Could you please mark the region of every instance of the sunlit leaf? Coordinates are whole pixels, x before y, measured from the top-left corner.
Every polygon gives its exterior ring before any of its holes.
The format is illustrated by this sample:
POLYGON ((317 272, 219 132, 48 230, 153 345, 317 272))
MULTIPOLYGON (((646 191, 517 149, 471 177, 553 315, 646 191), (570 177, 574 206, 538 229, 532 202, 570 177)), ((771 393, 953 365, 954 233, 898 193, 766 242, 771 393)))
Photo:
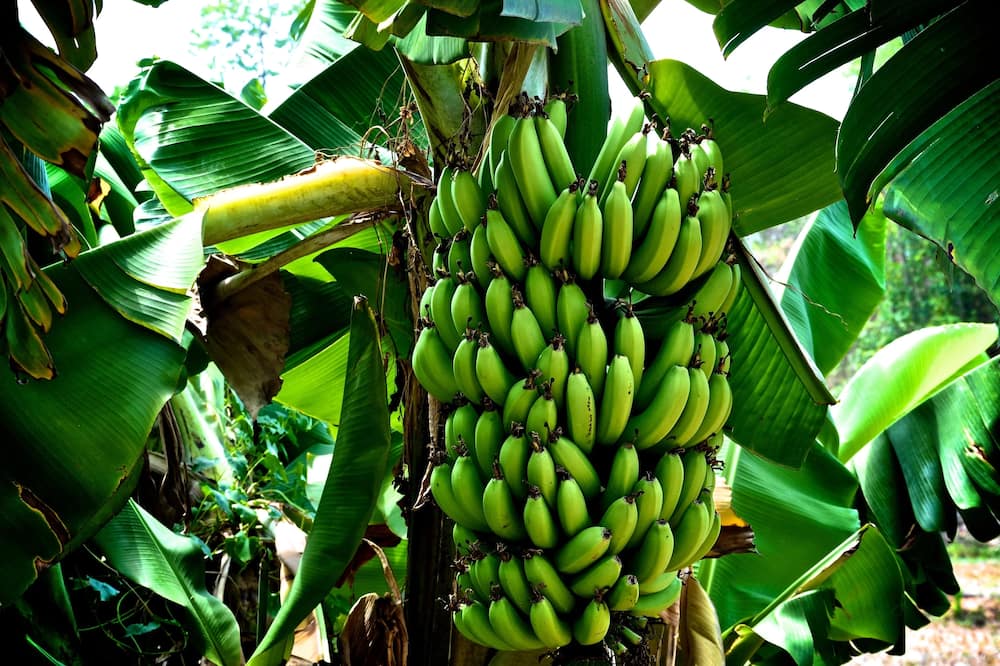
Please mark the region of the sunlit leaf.
POLYGON ((997 339, 997 326, 990 324, 955 324, 922 329, 899 338, 877 352, 855 375, 841 393, 839 403, 832 410, 840 435, 840 459, 846 461, 878 434, 929 396, 967 364, 975 359, 997 339))
POLYGON ((723 6, 713 22, 713 29, 724 56, 728 56, 749 37, 771 22, 782 16, 797 4, 798 0, 734 0, 723 6))

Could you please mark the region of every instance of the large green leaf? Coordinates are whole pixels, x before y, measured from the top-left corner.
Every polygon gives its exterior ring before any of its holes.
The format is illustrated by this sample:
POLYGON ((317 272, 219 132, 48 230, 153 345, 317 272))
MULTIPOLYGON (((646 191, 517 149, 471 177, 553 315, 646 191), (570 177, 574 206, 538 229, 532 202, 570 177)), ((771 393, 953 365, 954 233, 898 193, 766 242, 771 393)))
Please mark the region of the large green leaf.
POLYGON ((855 478, 838 460, 817 444, 812 444, 804 463, 797 469, 778 466, 750 453, 741 447, 729 446, 723 450, 727 478, 732 488, 732 508, 740 517, 749 522, 754 531, 757 553, 727 555, 716 560, 706 560, 699 565, 698 574, 716 606, 723 629, 765 611, 788 588, 857 530, 860 526, 858 516, 851 505, 858 486, 855 478))
MULTIPOLYGON (((17 596, 36 577, 36 568, 54 562, 95 533, 120 508, 132 490, 146 439, 159 410, 176 390, 186 353, 174 340, 125 320, 88 285, 79 267, 99 270, 104 265, 115 267, 113 244, 82 254, 74 264, 53 266, 45 270, 73 305, 65 316, 56 320, 46 338, 61 373, 54 381, 19 384, 10 375, 0 387, 0 416, 10 454, 2 474, 7 482, 0 497, 3 520, 0 554, 8 569, 0 590, 0 600, 7 601, 17 596)), ((156 230, 158 253, 148 255, 151 263, 188 265, 187 258, 201 254, 200 233, 180 223, 156 230)), ((190 306, 190 298, 173 303, 174 311, 160 313, 164 318, 184 317, 190 306)), ((196 270, 187 277, 194 282, 196 270)))
POLYGON ((647 104, 661 117, 669 117, 675 134, 687 127, 697 128, 711 120, 725 159, 725 170, 731 174, 734 212, 734 229, 742 236, 800 217, 835 202, 840 196, 834 165, 834 142, 837 131, 837 121, 821 113, 791 104, 784 105, 762 121, 766 103, 764 96, 725 90, 686 64, 672 60, 648 62, 649 78, 641 83, 636 76, 629 83, 635 93, 647 88, 652 95, 647 104))
POLYGON ((976 362, 984 350, 997 340, 997 327, 992 324, 969 324, 965 323, 920 329, 895 340, 880 350, 854 375, 841 394, 839 403, 832 411, 840 436, 839 459, 846 461, 898 419, 937 390, 971 362, 976 362))
POLYGON ((843 64, 874 50, 879 46, 941 12, 943 3, 939 0, 881 0, 868 7, 854 11, 800 42, 781 55, 768 72, 767 91, 768 109, 773 109, 804 87, 843 64))
POLYGON ((386 387, 379 334, 373 313, 364 298, 357 298, 355 304, 351 328, 348 366, 351 370, 344 385, 344 408, 337 435, 334 455, 326 484, 296 577, 282 607, 251 660, 251 664, 266 661, 269 654, 283 649, 283 640, 312 609, 320 603, 338 579, 359 545, 378 498, 391 444, 386 387))
MULTIPOLYGON (((375 52, 365 49, 357 49, 342 56, 300 87, 267 116, 316 151, 357 154, 362 136, 366 134, 369 127, 385 124, 383 117, 392 118, 402 104, 400 97, 404 82, 398 59, 391 49, 375 52), (343 94, 346 89, 352 90, 350 95, 343 94)), ((384 144, 387 137, 380 134, 367 137, 369 143, 384 144)))
POLYGON ((315 160, 314 150, 281 127, 242 102, 169 60, 150 63, 129 85, 118 110, 118 124, 133 151, 147 180, 170 213, 176 216, 188 212, 194 199, 240 184, 273 181, 312 165, 315 160))
POLYGON ((214 663, 226 666, 243 664, 239 626, 231 610, 206 589, 204 558, 200 547, 192 538, 176 534, 130 499, 123 510, 95 536, 94 541, 104 552, 110 565, 120 573, 157 594, 183 607, 186 611, 186 624, 201 644, 204 656, 214 663))
POLYGON ((886 221, 877 209, 868 213, 854 233, 845 202, 841 201, 826 208, 805 226, 789 253, 779 279, 789 286, 778 286, 781 306, 799 340, 824 375, 833 370, 849 350, 885 294, 885 247, 886 221), (831 281, 830 266, 837 266, 837 278, 831 281))
POLYGON ((905 149, 900 172, 886 190, 884 209, 886 215, 902 225, 932 240, 960 267, 975 278, 994 303, 1000 305, 1000 256, 994 250, 1000 240, 1000 228, 997 224, 997 183, 1000 179, 1000 82, 995 81, 955 109, 905 149), (953 138, 957 136, 963 137, 957 146, 953 138))
POLYGON ((853 220, 859 220, 873 201, 868 191, 877 176, 908 143, 966 99, 996 79, 995 70, 979 65, 992 57, 995 45, 989 32, 981 29, 982 18, 987 8, 986 0, 970 0, 939 19, 909 42, 884 65, 862 86, 845 115, 837 139, 837 171, 853 220))
POLYGON ((343 35, 359 12, 345 2, 337 0, 316 0, 306 27, 299 39, 289 69, 295 72, 300 81, 308 80, 322 71, 331 63, 359 46, 343 35))
POLYGON ((723 6, 713 22, 713 29, 724 56, 728 56, 742 43, 760 29, 782 16, 798 4, 798 0, 734 0, 723 6))

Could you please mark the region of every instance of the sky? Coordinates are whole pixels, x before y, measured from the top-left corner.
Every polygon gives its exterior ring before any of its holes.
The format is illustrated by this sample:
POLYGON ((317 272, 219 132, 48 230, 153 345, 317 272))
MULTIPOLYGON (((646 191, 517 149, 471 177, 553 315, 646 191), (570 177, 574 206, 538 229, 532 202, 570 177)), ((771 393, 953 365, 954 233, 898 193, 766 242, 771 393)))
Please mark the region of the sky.
MULTIPOLYGON (((738 47, 728 59, 723 59, 712 31, 712 16, 696 9, 683 0, 664 0, 643 24, 644 33, 656 57, 682 60, 728 89, 762 94, 766 90, 766 71, 778 56, 806 35, 795 31, 766 28, 738 47)), ((98 59, 88 73, 107 93, 128 82, 138 71, 136 64, 140 59, 155 56, 176 61, 197 72, 204 65, 188 52, 192 28, 200 23, 200 8, 204 4, 195 0, 169 0, 156 9, 130 0, 105 0, 103 10, 96 20, 98 59)), ((819 110, 840 119, 847 107, 853 83, 842 67, 791 98, 795 102, 819 110)), ((35 35, 44 41, 47 32, 27 0, 18 0, 22 22, 35 35)), ((627 94, 616 73, 612 72, 612 92, 617 96, 627 94)))

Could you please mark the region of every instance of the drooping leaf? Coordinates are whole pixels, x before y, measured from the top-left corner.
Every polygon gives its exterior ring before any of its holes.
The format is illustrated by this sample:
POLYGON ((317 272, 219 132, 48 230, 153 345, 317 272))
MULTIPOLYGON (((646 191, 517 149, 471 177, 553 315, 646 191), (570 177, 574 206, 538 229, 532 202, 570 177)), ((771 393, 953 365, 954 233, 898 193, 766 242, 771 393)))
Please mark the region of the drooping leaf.
POLYGON ((876 436, 951 379, 969 363, 975 361, 983 351, 997 339, 997 326, 990 324, 955 324, 921 329, 897 339, 877 352, 852 378, 841 393, 839 404, 833 407, 832 411, 840 436, 839 458, 845 462, 876 436))
POLYGON ((834 166, 833 149, 837 128, 837 122, 824 114, 794 105, 783 105, 763 122, 764 96, 727 91, 684 63, 671 60, 648 62, 649 79, 641 80, 634 76, 628 82, 634 93, 647 88, 651 94, 648 104, 661 118, 669 117, 675 134, 688 127, 697 128, 711 120, 725 159, 725 170, 731 174, 734 212, 734 230, 743 236, 807 214, 832 203, 840 197, 834 166))
POLYGON ((979 28, 987 2, 972 0, 950 11, 910 41, 875 73, 861 88, 846 113, 837 136, 837 171, 853 220, 858 221, 873 201, 869 189, 876 177, 908 143, 962 102, 995 80, 995 72, 977 65, 990 59, 994 45, 990 36, 979 28), (912 76, 915 71, 923 72, 920 77, 912 76), (926 67, 929 62, 935 63, 935 67, 926 67))
POLYGON ((992 250, 998 241, 997 215, 998 195, 996 184, 1000 178, 1000 149, 997 142, 1000 128, 1000 82, 994 82, 956 108, 908 146, 884 176, 895 176, 886 191, 884 209, 886 216, 932 241, 961 268, 974 277, 995 304, 1000 304, 1000 257, 992 250), (961 135, 960 147, 952 140, 961 135))
POLYGON ((109 562, 117 571, 161 596, 183 607, 187 612, 187 624, 203 646, 204 656, 214 663, 226 666, 244 664, 238 625, 232 611, 206 589, 204 557, 200 548, 191 538, 174 533, 130 499, 124 509, 95 536, 94 541, 104 552, 109 562))
POLYGON ((783 15, 798 4, 798 0, 732 0, 719 11, 713 23, 713 30, 725 58, 729 56, 744 41, 762 28, 783 15))
POLYGON ((787 287, 775 285, 780 294, 781 307, 802 346, 809 352, 820 372, 826 375, 838 365, 858 336, 882 299, 885 291, 885 247, 886 221, 877 209, 868 213, 854 233, 845 202, 841 201, 824 209, 805 226, 791 249, 778 279, 787 283, 787 287), (837 280, 830 280, 830 266, 837 266, 837 280))
POLYGON ((350 338, 349 365, 351 369, 344 388, 345 406, 337 435, 333 461, 295 581, 278 614, 251 660, 251 664, 266 660, 267 653, 283 648, 283 639, 292 632, 300 620, 320 603, 336 582, 357 548, 377 500, 390 448, 388 405, 378 331, 374 316, 365 299, 359 297, 355 302, 350 338))
POLYGON ((447 65, 467 57, 469 53, 468 43, 464 38, 455 37, 426 35, 426 15, 424 15, 413 29, 404 37, 395 40, 395 46, 408 60, 425 65, 447 65))
POLYGON ((337 59, 355 49, 359 45, 343 35, 358 12, 347 3, 339 0, 316 0, 304 31, 299 38, 289 68, 296 72, 297 77, 307 80, 317 75, 337 59))
POLYGON ((696 578, 692 577, 685 581, 680 601, 680 625, 678 629, 678 664, 685 666, 722 666, 725 662, 720 626, 715 609, 710 598, 696 578))
POLYGON ((818 31, 789 49, 778 58, 768 73, 767 90, 768 110, 772 110, 804 87, 847 62, 874 49, 941 12, 943 3, 938 0, 920 0, 916 2, 900 2, 896 0, 873 2, 871 8, 858 9, 818 31))

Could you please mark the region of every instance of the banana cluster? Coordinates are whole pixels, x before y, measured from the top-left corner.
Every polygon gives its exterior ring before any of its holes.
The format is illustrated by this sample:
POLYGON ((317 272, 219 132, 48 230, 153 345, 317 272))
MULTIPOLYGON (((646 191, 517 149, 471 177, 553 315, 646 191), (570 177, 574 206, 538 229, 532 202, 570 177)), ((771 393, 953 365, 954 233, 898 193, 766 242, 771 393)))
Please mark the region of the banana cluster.
POLYGON ((471 640, 501 650, 523 650, 604 643, 628 649, 640 618, 655 617, 681 595, 681 572, 709 552, 722 527, 713 502, 715 454, 732 407, 725 316, 739 292, 740 271, 723 258, 732 221, 728 193, 716 183, 723 162, 712 135, 687 132, 677 140, 656 134, 637 101, 631 114, 614 119, 589 179, 579 178, 563 143, 567 109, 560 99, 544 105, 524 103, 521 115, 498 118, 478 173, 444 168, 427 220, 440 241, 431 263, 435 280, 421 298, 420 331, 411 362, 417 379, 447 410, 441 447, 429 479, 435 503, 454 521, 456 584, 450 604, 456 627, 471 640), (630 303, 604 299, 604 280, 621 280, 641 295, 658 296, 676 316, 656 337, 647 336, 630 303))

